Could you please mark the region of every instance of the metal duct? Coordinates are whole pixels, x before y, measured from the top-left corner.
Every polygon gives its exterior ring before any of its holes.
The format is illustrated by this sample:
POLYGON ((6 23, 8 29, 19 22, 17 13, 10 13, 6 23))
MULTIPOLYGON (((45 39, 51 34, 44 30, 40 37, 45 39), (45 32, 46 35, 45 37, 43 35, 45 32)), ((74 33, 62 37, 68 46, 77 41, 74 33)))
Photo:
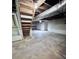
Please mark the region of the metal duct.
POLYGON ((66 0, 63 0, 63 1, 55 5, 49 9, 36 16, 34 20, 38 20, 49 17, 59 14, 62 10, 63 12, 67 10, 65 10, 66 8, 66 0))

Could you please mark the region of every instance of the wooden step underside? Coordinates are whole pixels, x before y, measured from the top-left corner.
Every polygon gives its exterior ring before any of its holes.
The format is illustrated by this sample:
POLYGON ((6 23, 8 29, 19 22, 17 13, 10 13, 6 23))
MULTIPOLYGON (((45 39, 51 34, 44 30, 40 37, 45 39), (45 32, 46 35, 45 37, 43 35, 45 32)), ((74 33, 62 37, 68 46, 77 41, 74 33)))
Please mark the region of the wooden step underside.
POLYGON ((19 2, 20 6, 20 10, 21 22, 23 34, 23 36, 28 36, 30 34, 30 30, 32 26, 32 21, 34 13, 34 7, 33 0, 20 0, 19 2))

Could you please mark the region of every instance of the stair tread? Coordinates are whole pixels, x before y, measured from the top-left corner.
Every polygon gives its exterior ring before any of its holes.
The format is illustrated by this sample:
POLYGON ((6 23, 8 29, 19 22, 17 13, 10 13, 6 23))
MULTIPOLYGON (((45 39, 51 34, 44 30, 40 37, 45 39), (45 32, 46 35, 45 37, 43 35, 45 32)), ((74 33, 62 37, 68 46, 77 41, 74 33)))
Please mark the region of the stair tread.
POLYGON ((21 14, 21 19, 24 20, 32 20, 34 18, 32 16, 22 15, 21 14))
POLYGON ((30 23, 33 22, 29 20, 25 21, 27 20, 21 20, 22 24, 23 22, 28 23, 26 22, 30 23))
POLYGON ((31 14, 23 12, 20 12, 21 15, 23 15, 34 16, 31 14))
POLYGON ((22 12, 32 14, 34 13, 33 10, 30 10, 26 8, 22 7, 20 7, 20 12, 22 12))
POLYGON ((26 7, 32 10, 33 10, 33 6, 29 3, 19 2, 20 4, 21 5, 26 7))

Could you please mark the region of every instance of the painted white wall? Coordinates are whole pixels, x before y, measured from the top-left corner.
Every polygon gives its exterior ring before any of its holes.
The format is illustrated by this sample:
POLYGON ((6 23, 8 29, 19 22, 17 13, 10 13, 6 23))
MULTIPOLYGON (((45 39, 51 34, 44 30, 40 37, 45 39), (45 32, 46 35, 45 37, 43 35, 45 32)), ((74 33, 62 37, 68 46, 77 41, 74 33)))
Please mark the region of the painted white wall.
MULTIPOLYGON (((66 29, 65 18, 61 19, 55 19, 48 21, 48 31, 51 32, 62 34, 66 34, 66 29)), ((42 23, 37 26, 41 31, 44 31, 45 27, 44 28, 45 24, 43 21, 42 23)))
POLYGON ((17 13, 12 13, 13 18, 12 19, 12 41, 22 40, 22 36, 21 33, 22 29, 20 29, 19 19, 18 21, 16 14, 17 13))
POLYGON ((60 19, 59 21, 59 19, 57 20, 53 20, 48 22, 48 30, 49 32, 53 32, 62 34, 66 34, 66 25, 63 19, 63 21, 60 19))

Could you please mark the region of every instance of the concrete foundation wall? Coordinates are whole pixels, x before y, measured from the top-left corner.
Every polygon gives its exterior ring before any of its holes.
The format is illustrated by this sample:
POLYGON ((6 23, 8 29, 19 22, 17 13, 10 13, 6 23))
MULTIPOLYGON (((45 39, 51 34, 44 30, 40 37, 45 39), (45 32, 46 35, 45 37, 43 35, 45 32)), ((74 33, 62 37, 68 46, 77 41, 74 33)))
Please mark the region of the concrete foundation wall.
POLYGON ((63 34, 66 34, 66 26, 65 22, 66 24, 65 18, 60 18, 62 19, 55 19, 47 21, 48 24, 45 23, 47 22, 43 22, 37 25, 37 28, 41 30, 41 31, 45 31, 46 27, 47 29, 47 31, 52 32, 63 34))

